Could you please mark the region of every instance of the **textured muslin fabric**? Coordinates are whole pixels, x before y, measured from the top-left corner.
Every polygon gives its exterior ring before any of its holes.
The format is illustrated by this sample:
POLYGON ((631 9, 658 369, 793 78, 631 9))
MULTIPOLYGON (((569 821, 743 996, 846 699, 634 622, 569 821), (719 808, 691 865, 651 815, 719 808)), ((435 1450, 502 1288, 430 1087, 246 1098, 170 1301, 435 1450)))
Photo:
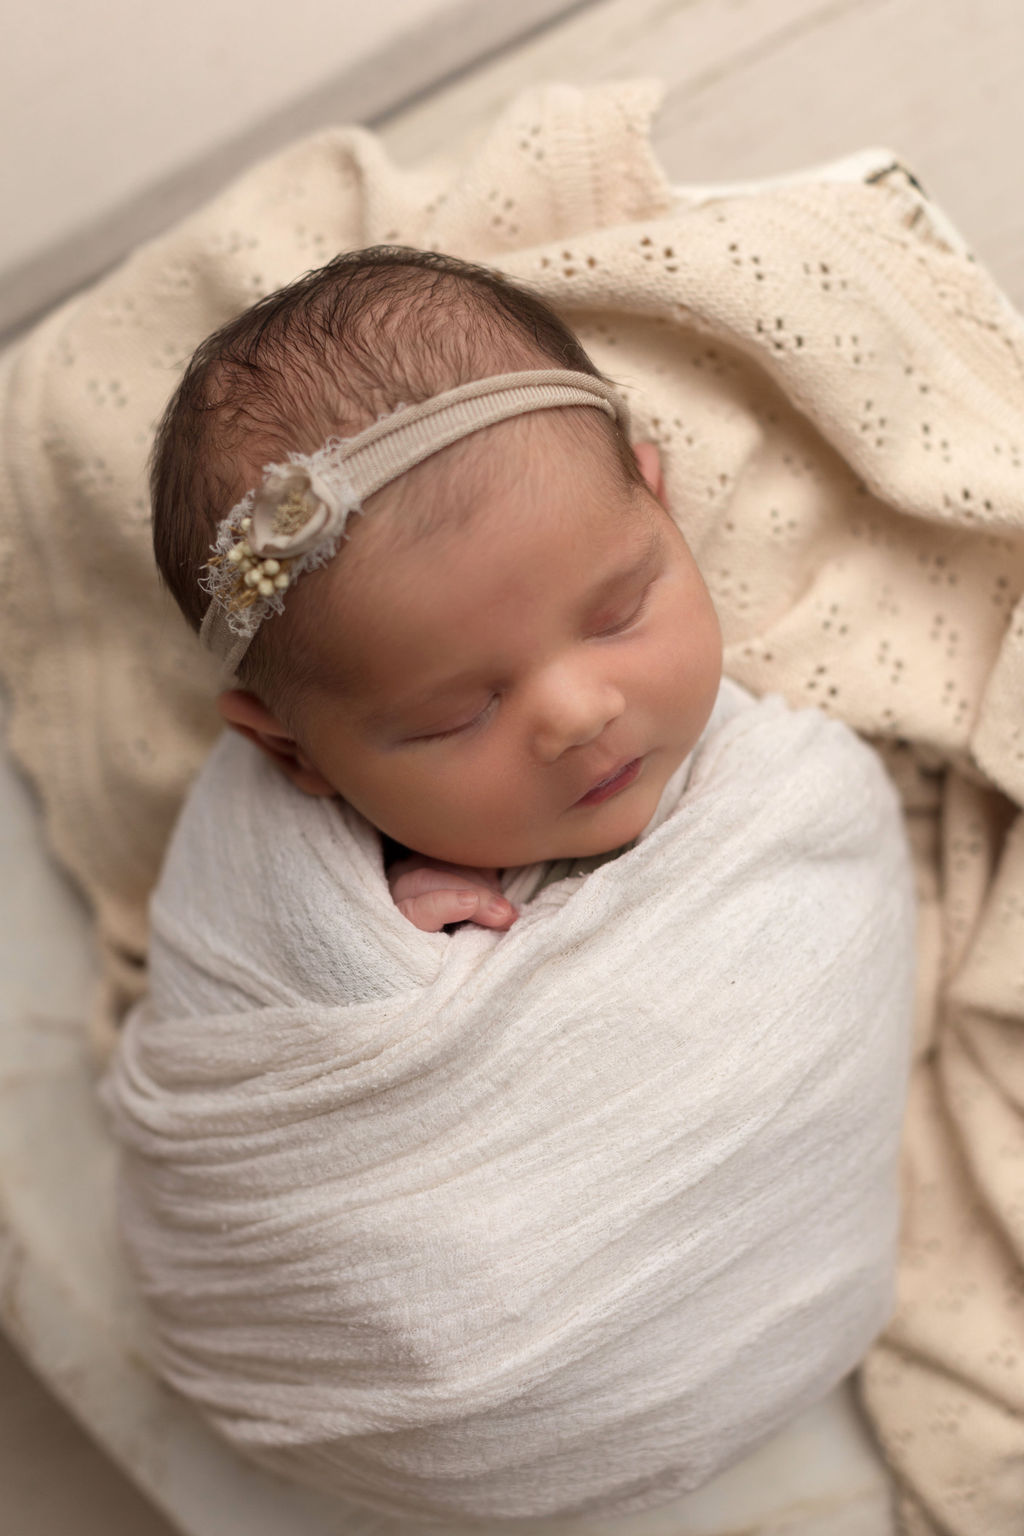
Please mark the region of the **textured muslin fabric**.
MULTIPOLYGON (((724 683, 709 726, 635 846, 591 873, 544 887, 507 934, 467 927, 450 936, 417 931, 392 904, 376 831, 343 802, 303 796, 249 742, 225 734, 190 796, 154 900, 150 997, 131 1013, 103 1090, 123 1150, 122 1226, 154 1323, 159 1369, 243 1451, 345 1496, 428 1519, 627 1513, 699 1486, 836 1384, 857 1362, 891 1313, 898 1227, 898 1154, 915 993, 913 874, 897 795, 876 754, 840 723, 724 683)), ((509 873, 512 896, 536 882, 535 867, 509 873)))
POLYGON ((38 788, 51 844, 94 906, 107 984, 96 1015, 106 1027, 145 984, 146 904, 185 791, 216 737, 215 670, 156 581, 144 472, 155 424, 194 346, 244 306, 342 250, 393 240, 491 263, 536 288, 576 328, 591 356, 628 396, 636 436, 659 443, 671 510, 693 549, 723 624, 727 672, 755 692, 818 705, 876 743, 899 786, 915 859, 920 914, 915 1064, 903 1148, 904 1211, 896 1314, 858 1373, 863 1404, 899 1487, 905 1525, 916 1536, 1019 1536, 1024 1498, 1024 456, 1024 325, 983 267, 963 252, 898 161, 866 183, 813 176, 677 200, 650 148, 650 119, 659 91, 643 81, 580 90, 554 84, 525 92, 442 166, 399 168, 375 136, 353 127, 319 133, 259 165, 30 332, 0 363, 0 670, 11 701, 10 746, 38 788))

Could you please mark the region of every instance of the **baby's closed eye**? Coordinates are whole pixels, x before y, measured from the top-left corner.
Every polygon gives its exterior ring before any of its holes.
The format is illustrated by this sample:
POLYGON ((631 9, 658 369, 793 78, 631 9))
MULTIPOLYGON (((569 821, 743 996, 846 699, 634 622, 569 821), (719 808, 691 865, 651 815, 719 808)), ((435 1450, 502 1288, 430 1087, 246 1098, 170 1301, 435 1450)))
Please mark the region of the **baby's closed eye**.
POLYGON ((469 719, 458 725, 438 731, 429 732, 409 739, 414 742, 442 741, 451 737, 467 733, 481 726, 491 715, 499 697, 497 694, 492 694, 486 705, 469 719))

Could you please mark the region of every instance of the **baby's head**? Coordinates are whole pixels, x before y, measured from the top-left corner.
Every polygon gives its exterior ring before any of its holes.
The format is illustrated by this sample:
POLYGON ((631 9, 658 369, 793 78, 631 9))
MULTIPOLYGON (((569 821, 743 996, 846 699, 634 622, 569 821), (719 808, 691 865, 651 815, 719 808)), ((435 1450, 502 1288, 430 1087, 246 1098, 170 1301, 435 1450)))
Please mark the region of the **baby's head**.
MULTIPOLYGON (((333 558, 299 576, 258 627, 219 706, 227 722, 258 744, 305 793, 342 796, 384 833, 426 856, 487 868, 605 852, 631 840, 650 819, 666 782, 695 743, 710 714, 720 678, 722 640, 709 595, 681 534, 664 507, 657 453, 649 443, 632 449, 616 419, 590 404, 531 410, 463 435, 367 497, 333 558), (628 764, 603 794, 592 790, 628 764)), ((387 248, 346 255, 255 305, 207 340, 197 351, 164 417, 153 456, 154 543, 159 568, 187 619, 198 631, 207 608, 211 547, 230 512, 263 478, 264 467, 351 437, 403 407, 496 375, 557 368, 602 379, 573 334, 538 297, 491 272, 433 254, 387 248)))

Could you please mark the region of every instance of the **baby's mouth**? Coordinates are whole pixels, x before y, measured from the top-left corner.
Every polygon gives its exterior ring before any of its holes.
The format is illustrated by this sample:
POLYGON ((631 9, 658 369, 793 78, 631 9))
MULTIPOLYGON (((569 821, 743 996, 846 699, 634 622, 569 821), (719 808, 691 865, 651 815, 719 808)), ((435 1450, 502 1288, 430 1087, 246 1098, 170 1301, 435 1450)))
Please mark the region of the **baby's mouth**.
POLYGON ((596 804, 623 790, 633 783, 641 770, 643 758, 639 757, 630 760, 594 786, 574 804, 579 806, 596 804))

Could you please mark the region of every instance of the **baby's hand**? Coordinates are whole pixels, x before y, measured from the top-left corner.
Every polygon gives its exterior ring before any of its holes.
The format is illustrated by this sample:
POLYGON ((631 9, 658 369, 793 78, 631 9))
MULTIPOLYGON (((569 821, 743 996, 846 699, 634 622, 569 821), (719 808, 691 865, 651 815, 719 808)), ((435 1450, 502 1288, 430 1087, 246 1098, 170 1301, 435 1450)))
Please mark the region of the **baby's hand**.
POLYGON ((516 909, 501 895, 497 871, 456 865, 412 855, 391 865, 387 873, 389 886, 395 905, 421 931, 437 932, 446 925, 468 920, 489 928, 507 930, 518 917, 516 909))

